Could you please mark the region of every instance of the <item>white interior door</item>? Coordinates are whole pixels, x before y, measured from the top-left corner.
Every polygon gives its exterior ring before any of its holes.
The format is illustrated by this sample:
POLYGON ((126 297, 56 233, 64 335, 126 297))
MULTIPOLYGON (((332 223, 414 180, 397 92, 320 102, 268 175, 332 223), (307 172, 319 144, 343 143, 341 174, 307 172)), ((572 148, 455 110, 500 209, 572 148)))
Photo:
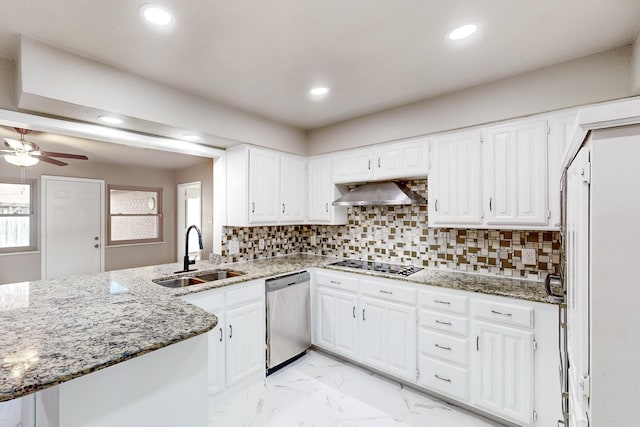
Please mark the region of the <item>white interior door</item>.
MULTIPOLYGON (((177 205, 177 253, 177 261, 182 262, 184 255, 184 251, 185 243, 184 238, 187 228, 191 225, 195 225, 202 230, 202 204, 201 181, 194 182, 178 184, 177 189, 178 198, 177 205)), ((189 248, 191 253, 195 252, 199 252, 197 233, 191 232, 189 238, 189 248)))
POLYGON ((42 242, 42 278, 50 279, 73 275, 94 273, 104 271, 104 250, 103 239, 105 203, 105 189, 103 180, 42 176, 43 195, 42 242))

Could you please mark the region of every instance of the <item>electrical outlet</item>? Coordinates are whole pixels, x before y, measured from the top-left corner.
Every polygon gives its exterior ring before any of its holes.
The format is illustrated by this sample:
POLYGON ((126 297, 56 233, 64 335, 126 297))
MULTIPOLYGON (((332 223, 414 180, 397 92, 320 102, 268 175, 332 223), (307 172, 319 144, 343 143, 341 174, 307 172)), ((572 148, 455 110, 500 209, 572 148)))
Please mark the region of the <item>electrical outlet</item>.
POLYGON ((259 239, 258 246, 259 250, 264 250, 265 246, 265 242, 264 239, 259 239))
POLYGON ((239 242, 236 240, 230 240, 228 246, 230 256, 231 255, 235 255, 239 253, 239 242))
POLYGON ((535 249, 522 249, 522 261, 524 265, 536 265, 537 261, 536 262, 537 256, 537 250, 535 249))

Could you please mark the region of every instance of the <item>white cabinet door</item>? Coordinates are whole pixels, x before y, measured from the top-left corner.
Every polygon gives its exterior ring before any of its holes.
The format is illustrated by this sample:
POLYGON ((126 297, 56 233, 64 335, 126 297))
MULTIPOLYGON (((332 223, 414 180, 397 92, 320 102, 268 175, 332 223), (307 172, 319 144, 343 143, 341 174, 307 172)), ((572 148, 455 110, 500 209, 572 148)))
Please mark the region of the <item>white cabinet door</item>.
POLYGON ((481 138, 479 132, 474 131, 446 135, 435 138, 431 141, 431 167, 428 186, 429 196, 428 212, 429 225, 478 225, 482 223, 481 174, 481 138))
POLYGON ((570 142, 577 113, 573 112, 553 117, 549 119, 549 126, 550 132, 548 146, 548 169, 549 187, 548 191, 549 197, 549 208, 551 215, 549 225, 556 227, 560 227, 560 190, 561 166, 564 153, 570 142))
POLYGON ((548 224, 547 181, 547 121, 538 119, 494 127, 486 129, 483 160, 484 210, 487 224, 496 226, 501 225, 532 225, 542 226, 548 224))
POLYGON ((331 177, 331 157, 321 157, 310 159, 307 164, 308 193, 307 218, 311 221, 319 221, 326 222, 331 221, 332 200, 332 191, 333 183, 331 177))
POLYGON ((208 347, 209 375, 208 388, 210 396, 224 390, 226 385, 225 346, 225 317, 224 312, 215 312, 219 322, 215 328, 208 332, 208 347))
POLYGON ((297 156, 283 155, 280 158, 280 168, 281 202, 280 220, 283 222, 290 222, 303 221, 305 216, 304 208, 305 206, 305 162, 303 158, 297 156))
POLYGON ((428 148, 426 140, 419 140, 419 141, 385 145, 380 147, 375 150, 373 161, 374 175, 377 180, 386 179, 417 177, 426 176, 428 172, 428 163, 427 158, 428 148))
POLYGON ((373 161, 373 151, 369 149, 363 149, 361 150, 353 150, 336 154, 333 158, 333 177, 335 183, 350 183, 367 181, 373 179, 374 174, 373 161))
POLYGON ((358 305, 357 295, 351 293, 339 291, 318 286, 316 294, 317 319, 316 320, 316 341, 318 346, 326 349, 346 356, 353 359, 357 359, 358 353, 358 321, 357 317, 358 305))
POLYGON ((476 349, 472 353, 472 380, 471 391, 472 403, 482 409, 518 423, 530 425, 532 421, 533 401, 533 332, 477 321, 473 325, 473 336, 476 341, 476 349))
POLYGON ((227 387, 231 386, 250 376, 265 369, 265 336, 264 327, 265 323, 264 310, 264 302, 260 301, 226 311, 226 331, 227 341, 226 350, 227 372, 227 387))
POLYGON ((360 332, 361 352, 361 361, 369 365, 382 369, 386 368, 388 357, 387 353, 390 346, 388 340, 386 342, 388 325, 386 323, 386 303, 370 297, 362 296, 360 300, 361 316, 361 328, 360 332))
POLYGON ((280 184, 280 155, 274 152, 250 148, 249 151, 249 223, 273 223, 278 222, 279 218, 280 184))
POLYGON ((416 307, 409 306, 366 296, 361 296, 361 361, 402 378, 416 380, 416 307))

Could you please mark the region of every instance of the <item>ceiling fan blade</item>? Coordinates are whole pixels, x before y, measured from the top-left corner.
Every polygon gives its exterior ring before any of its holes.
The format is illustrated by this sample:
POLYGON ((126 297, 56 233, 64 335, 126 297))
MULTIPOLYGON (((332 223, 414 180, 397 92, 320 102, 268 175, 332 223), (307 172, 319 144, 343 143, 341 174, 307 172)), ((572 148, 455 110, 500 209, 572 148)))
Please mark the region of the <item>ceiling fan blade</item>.
POLYGON ((23 148, 23 144, 21 141, 5 137, 4 139, 7 145, 8 146, 16 150, 22 150, 23 148))
POLYGON ((79 155, 66 153, 62 153, 45 151, 40 151, 40 155, 43 156, 56 157, 73 159, 88 160, 88 157, 84 155, 79 155))
POLYGON ((41 161, 45 162, 59 166, 65 166, 69 164, 56 159, 50 158, 43 155, 39 156, 38 156, 41 161))

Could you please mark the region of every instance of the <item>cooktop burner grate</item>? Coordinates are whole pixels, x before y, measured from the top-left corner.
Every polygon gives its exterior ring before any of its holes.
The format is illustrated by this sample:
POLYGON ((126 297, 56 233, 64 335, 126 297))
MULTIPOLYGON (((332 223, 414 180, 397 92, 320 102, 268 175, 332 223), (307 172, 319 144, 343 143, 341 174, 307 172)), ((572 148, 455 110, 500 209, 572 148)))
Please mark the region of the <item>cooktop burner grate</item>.
POLYGON ((363 270, 373 271, 404 276, 408 276, 422 270, 422 268, 416 267, 410 265, 408 266, 360 260, 352 260, 351 259, 332 263, 331 265, 351 268, 363 270))

